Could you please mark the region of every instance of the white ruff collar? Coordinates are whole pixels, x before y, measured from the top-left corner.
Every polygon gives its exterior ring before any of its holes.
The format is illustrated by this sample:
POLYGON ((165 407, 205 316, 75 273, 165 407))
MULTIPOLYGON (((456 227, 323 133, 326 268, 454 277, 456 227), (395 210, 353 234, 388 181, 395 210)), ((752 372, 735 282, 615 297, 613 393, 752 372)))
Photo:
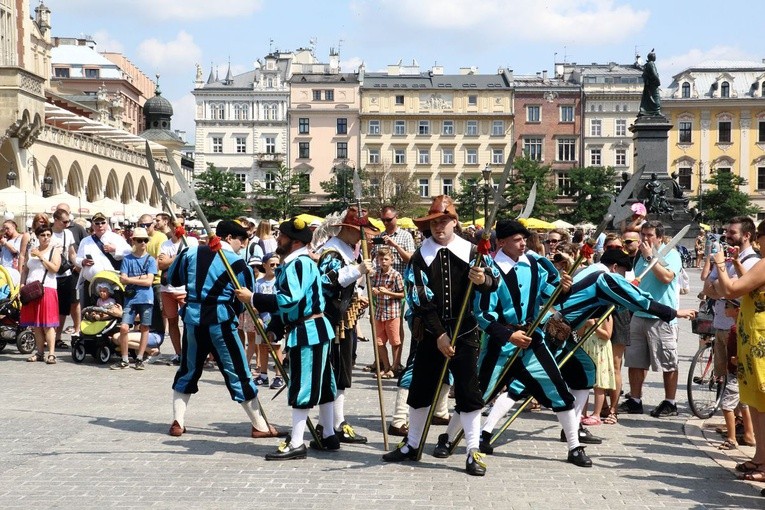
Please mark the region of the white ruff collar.
POLYGON ((328 240, 322 248, 322 252, 333 249, 340 253, 344 260, 345 264, 349 264, 354 262, 353 249, 346 243, 341 240, 337 237, 333 237, 328 240))
POLYGON ((500 249, 497 253, 494 258, 494 262, 502 271, 505 274, 509 273, 516 264, 521 264, 530 265, 529 259, 526 254, 522 254, 519 258, 517 262, 513 260, 500 249))
POLYGON ((422 256, 428 268, 435 258, 440 249, 447 249, 466 263, 470 263, 470 253, 472 244, 468 241, 459 236, 455 235, 455 237, 446 247, 437 243, 431 238, 426 239, 421 245, 420 250, 422 256))

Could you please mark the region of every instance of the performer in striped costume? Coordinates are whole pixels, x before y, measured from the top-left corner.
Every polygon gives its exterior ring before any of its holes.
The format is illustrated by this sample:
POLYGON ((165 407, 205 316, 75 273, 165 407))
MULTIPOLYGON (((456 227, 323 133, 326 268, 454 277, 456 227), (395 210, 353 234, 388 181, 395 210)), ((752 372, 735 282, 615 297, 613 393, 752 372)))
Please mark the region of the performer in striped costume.
MULTIPOLYGON (((256 438, 263 437, 276 437, 280 433, 267 424, 261 413, 256 398, 259 389, 253 383, 245 352, 237 333, 238 316, 244 309, 235 298, 233 285, 217 252, 209 246, 194 246, 181 251, 168 270, 168 282, 175 287, 186 287, 187 293, 186 303, 179 312, 184 324, 180 364, 173 383, 173 408, 174 420, 169 432, 171 436, 180 436, 185 432, 184 419, 186 409, 190 396, 198 391, 198 382, 208 355, 212 353, 233 400, 242 404, 252 423, 251 436, 256 438)), ((252 272, 238 253, 247 238, 247 231, 234 221, 221 221, 216 228, 216 236, 213 242, 218 241, 241 286, 252 287, 254 283, 252 272)))
MULTIPOLYGON (((267 460, 301 459, 307 457, 304 436, 309 411, 313 406, 319 405, 319 420, 323 430, 322 449, 334 451, 340 449, 340 442, 333 430, 334 416, 333 404, 336 392, 335 380, 330 364, 330 344, 334 337, 331 325, 324 315, 325 301, 321 291, 320 274, 307 249, 312 237, 312 231, 302 219, 293 218, 280 224, 276 253, 283 257, 282 265, 276 269, 275 294, 254 294, 248 289, 236 290, 237 297, 244 302, 251 300, 253 306, 260 311, 272 313, 272 319, 268 327, 268 335, 273 341, 287 334, 286 345, 290 357, 289 372, 288 402, 292 409, 292 432, 276 452, 265 455, 267 460)), ((319 447, 312 440, 311 446, 319 447)))

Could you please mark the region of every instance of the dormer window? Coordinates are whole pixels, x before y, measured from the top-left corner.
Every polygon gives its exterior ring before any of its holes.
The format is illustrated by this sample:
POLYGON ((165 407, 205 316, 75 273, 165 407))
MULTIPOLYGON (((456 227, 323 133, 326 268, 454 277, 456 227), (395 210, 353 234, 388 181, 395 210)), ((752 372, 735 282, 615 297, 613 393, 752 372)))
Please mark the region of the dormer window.
POLYGON ((730 86, 729 82, 725 81, 721 83, 720 90, 720 97, 725 98, 729 98, 730 96, 730 86))
POLYGON ((682 92, 681 97, 685 99, 686 98, 690 98, 691 96, 691 90, 690 83, 686 82, 685 81, 682 85, 682 92))

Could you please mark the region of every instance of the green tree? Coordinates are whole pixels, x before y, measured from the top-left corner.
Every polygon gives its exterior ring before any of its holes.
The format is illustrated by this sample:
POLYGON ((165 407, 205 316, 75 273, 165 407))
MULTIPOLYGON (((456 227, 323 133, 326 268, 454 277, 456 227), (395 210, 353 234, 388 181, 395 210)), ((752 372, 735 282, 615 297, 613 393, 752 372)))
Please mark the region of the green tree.
POLYGON ((525 205, 532 187, 535 182, 537 183, 537 193, 534 207, 532 213, 532 217, 552 221, 559 217, 559 210, 555 202, 558 195, 557 189, 551 178, 551 167, 532 160, 525 156, 514 160, 513 169, 504 192, 508 205, 499 211, 498 218, 516 218, 525 205))
POLYGON ((291 169, 282 164, 269 173, 269 178, 265 184, 259 182, 255 184, 254 189, 257 199, 254 205, 261 218, 276 219, 289 218, 302 212, 300 205, 302 201, 309 192, 307 174, 293 173, 291 169))
POLYGON ((208 220, 212 221, 220 219, 231 219, 242 215, 246 209, 245 195, 242 189, 242 184, 233 173, 217 169, 213 164, 209 162, 207 170, 195 177, 195 185, 197 198, 202 209, 208 220))
MULTIPOLYGON (((326 203, 319 207, 317 213, 321 216, 326 216, 332 213, 340 212, 344 210, 351 204, 356 203, 354 191, 354 168, 345 164, 341 164, 332 168, 332 175, 329 180, 320 182, 320 186, 327 195, 326 203)), ((363 169, 360 172, 360 178, 362 182, 362 196, 366 196, 368 190, 364 190, 364 185, 365 179, 363 173, 363 169)))
POLYGON ((483 217, 483 197, 481 185, 475 178, 460 178, 459 183, 459 188, 451 194, 455 203, 458 214, 462 222, 471 222, 475 219, 483 217))
POLYGON ((590 222, 598 225, 606 213, 614 196, 617 173, 613 167, 582 167, 569 170, 570 186, 568 190, 563 190, 564 194, 574 197, 576 205, 573 211, 566 219, 571 223, 576 224, 590 222))
POLYGON ((405 170, 394 169, 386 162, 381 164, 367 165, 360 174, 363 185, 363 202, 367 207, 373 217, 377 216, 381 208, 386 205, 391 205, 396 208, 399 217, 416 216, 423 211, 423 206, 419 204, 420 200, 416 180, 405 170))
POLYGON ((728 171, 716 171, 703 182, 715 186, 703 191, 700 197, 696 197, 698 209, 701 213, 704 222, 719 225, 725 224, 730 218, 741 215, 754 216, 762 210, 752 203, 748 195, 738 189, 748 183, 745 179, 728 171))

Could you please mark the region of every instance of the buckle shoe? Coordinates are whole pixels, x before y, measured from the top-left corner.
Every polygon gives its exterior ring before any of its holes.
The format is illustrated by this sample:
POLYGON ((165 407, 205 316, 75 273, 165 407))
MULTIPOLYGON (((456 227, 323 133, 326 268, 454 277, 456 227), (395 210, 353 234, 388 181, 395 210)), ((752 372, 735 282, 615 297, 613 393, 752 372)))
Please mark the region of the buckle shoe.
POLYGON ((447 458, 451 456, 452 443, 449 439, 447 433, 443 433, 438 436, 438 441, 436 446, 433 452, 433 456, 437 458, 447 458))
POLYGON ((417 449, 407 444, 407 440, 405 436, 404 440, 397 445, 396 449, 383 455, 382 460, 386 462, 401 462, 409 460, 416 461, 417 449), (406 452, 403 450, 406 449, 406 452))
POLYGON ((466 471, 468 475, 475 476, 484 476, 486 473, 486 465, 483 459, 485 455, 480 453, 478 449, 471 449, 468 454, 466 462, 466 471))
POLYGON ((350 443, 363 444, 367 443, 367 438, 364 436, 355 433, 353 427, 344 420, 340 425, 340 429, 335 431, 338 438, 341 443, 350 443))
POLYGON ((307 454, 307 450, 304 443, 297 447, 292 447, 290 443, 291 439, 288 435, 278 448, 276 452, 266 454, 265 459, 270 461, 273 460, 290 460, 305 459, 307 454))
POLYGON ((488 431, 481 431, 481 437, 479 443, 479 449, 481 453, 488 455, 492 455, 494 450, 493 446, 491 446, 491 440, 492 434, 488 431))
POLYGON ((324 438, 323 431, 323 427, 320 425, 315 426, 317 434, 321 437, 321 444, 317 443, 314 439, 310 441, 309 445, 312 449, 320 451, 338 451, 340 448, 340 440, 337 434, 334 434, 324 438))
POLYGON ((583 446, 579 446, 571 450, 568 454, 567 461, 579 467, 592 467, 592 462, 585 452, 583 446))

